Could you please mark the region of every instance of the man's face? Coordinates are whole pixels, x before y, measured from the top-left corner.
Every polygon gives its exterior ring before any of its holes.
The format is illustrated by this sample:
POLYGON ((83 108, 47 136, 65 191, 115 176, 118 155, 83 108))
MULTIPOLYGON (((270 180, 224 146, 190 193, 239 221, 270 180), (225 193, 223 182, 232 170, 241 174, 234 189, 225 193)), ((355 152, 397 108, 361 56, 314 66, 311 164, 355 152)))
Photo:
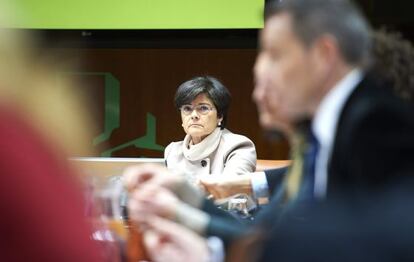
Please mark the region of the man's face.
POLYGON ((314 69, 315 63, 315 53, 312 47, 305 47, 295 34, 292 27, 289 15, 283 13, 268 19, 261 33, 261 50, 257 57, 254 71, 256 82, 253 97, 257 105, 259 112, 261 125, 265 128, 280 128, 294 123, 308 116, 314 88, 317 87, 316 82, 317 77, 314 69))

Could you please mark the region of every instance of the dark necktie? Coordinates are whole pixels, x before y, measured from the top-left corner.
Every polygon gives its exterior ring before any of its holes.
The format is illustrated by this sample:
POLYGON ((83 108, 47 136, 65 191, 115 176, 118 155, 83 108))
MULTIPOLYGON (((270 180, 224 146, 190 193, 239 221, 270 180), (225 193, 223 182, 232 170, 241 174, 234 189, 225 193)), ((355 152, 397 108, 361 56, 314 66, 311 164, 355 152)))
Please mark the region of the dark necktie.
POLYGON ((316 138, 313 133, 309 131, 307 136, 307 140, 304 152, 303 159, 303 179, 301 193, 303 198, 308 200, 314 199, 315 176, 316 158, 320 147, 318 142, 316 138))

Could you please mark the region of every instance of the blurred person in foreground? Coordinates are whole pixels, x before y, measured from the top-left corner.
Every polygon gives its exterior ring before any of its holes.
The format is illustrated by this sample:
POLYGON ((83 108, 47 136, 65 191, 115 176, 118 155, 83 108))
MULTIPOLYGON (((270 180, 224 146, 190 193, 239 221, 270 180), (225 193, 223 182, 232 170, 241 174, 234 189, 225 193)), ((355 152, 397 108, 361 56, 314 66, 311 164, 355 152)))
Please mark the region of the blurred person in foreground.
POLYGON ((36 55, 30 38, 21 30, 10 30, 12 7, 3 0, 0 4, 0 146, 0 208, 2 212, 0 226, 2 234, 0 247, 1 261, 103 261, 98 248, 91 238, 92 229, 86 221, 80 184, 73 168, 68 165, 66 156, 88 154, 89 150, 86 145, 90 144, 88 126, 80 98, 74 94, 71 86, 63 81, 57 82, 57 72, 52 69, 52 65, 47 65, 42 57, 36 55))
MULTIPOLYGON (((371 48, 371 31, 363 18, 351 3, 345 0, 291 0, 272 5, 268 10, 265 26, 261 34, 261 49, 256 63, 263 63, 265 73, 255 87, 254 98, 259 108, 261 125, 266 128, 274 126, 275 119, 284 119, 295 127, 305 120, 311 120, 309 127, 311 142, 317 149, 312 155, 306 157, 300 187, 294 202, 288 210, 280 208, 280 197, 275 194, 269 205, 257 219, 256 227, 248 235, 261 232, 264 238, 260 245, 265 248, 261 260, 270 261, 279 257, 284 260, 296 258, 300 261, 313 260, 343 260, 356 259, 372 261, 378 258, 387 261, 397 258, 409 259, 413 257, 404 244, 414 236, 410 234, 394 247, 393 238, 404 233, 403 228, 409 224, 410 212, 401 221, 401 226, 395 224, 396 216, 385 216, 371 224, 366 222, 382 216, 382 211, 391 213, 403 198, 394 198, 383 193, 392 191, 393 185, 410 180, 414 171, 414 147, 412 107, 393 94, 391 88, 366 67, 371 48), (294 247, 294 243, 312 246, 304 252, 294 247), (377 244, 384 248, 370 252, 370 246, 377 244), (378 209, 372 207, 372 198, 380 201, 378 209), (288 234, 297 228, 302 229, 290 239, 288 234), (349 228, 354 225, 357 230, 347 235, 349 228), (355 237, 359 231, 365 235, 359 239, 355 237), (376 239, 373 232, 380 236, 375 243, 369 241, 376 239), (388 232, 387 225, 398 230, 388 232)), ((130 170, 126 174, 126 182, 130 189, 137 188, 131 195, 130 211, 136 221, 150 226, 148 248, 155 258, 162 261, 162 255, 172 251, 180 253, 181 257, 206 259, 193 253, 204 247, 204 256, 213 245, 180 225, 165 221, 162 217, 174 220, 202 235, 226 237, 222 233, 236 227, 235 223, 218 223, 217 212, 210 209, 189 223, 181 220, 180 207, 182 201, 196 207, 208 205, 206 201, 196 201, 197 197, 189 197, 182 184, 170 177, 166 178, 165 170, 146 168, 130 170), (164 223, 155 224, 146 219, 155 215, 164 223), (195 243, 186 248, 185 241, 195 243), (138 217, 139 211, 146 216, 138 217), (168 199, 170 205, 165 205, 168 199)), ((236 233, 230 241, 242 236, 236 233)), ((237 251, 252 251, 245 248, 237 251)))

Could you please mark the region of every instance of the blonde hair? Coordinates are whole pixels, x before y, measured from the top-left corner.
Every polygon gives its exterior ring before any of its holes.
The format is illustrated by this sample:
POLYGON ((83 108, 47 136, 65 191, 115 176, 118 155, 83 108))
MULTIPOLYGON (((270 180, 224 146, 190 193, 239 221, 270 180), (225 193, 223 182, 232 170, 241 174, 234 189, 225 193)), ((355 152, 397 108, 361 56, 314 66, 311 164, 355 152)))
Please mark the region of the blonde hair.
POLYGON ((80 93, 80 87, 74 85, 68 77, 64 77, 63 68, 58 65, 52 63, 43 55, 36 54, 33 40, 22 30, 9 29, 13 19, 9 14, 13 13, 10 4, 0 0, 0 104, 18 111, 52 146, 70 156, 89 155, 93 154, 91 146, 92 141, 93 127, 91 117, 86 108, 85 98, 80 93))

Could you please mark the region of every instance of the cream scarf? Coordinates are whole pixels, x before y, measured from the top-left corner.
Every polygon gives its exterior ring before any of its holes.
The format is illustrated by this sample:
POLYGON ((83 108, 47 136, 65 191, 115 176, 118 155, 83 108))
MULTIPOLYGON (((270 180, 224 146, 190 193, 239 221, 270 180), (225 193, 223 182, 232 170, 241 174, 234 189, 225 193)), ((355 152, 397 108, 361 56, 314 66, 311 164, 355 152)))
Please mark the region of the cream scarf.
POLYGON ((183 144, 183 153, 185 158, 190 161, 195 161, 203 159, 210 155, 213 151, 217 149, 221 139, 222 131, 218 126, 211 134, 206 137, 199 143, 194 145, 190 145, 191 138, 188 134, 184 139, 183 144))

